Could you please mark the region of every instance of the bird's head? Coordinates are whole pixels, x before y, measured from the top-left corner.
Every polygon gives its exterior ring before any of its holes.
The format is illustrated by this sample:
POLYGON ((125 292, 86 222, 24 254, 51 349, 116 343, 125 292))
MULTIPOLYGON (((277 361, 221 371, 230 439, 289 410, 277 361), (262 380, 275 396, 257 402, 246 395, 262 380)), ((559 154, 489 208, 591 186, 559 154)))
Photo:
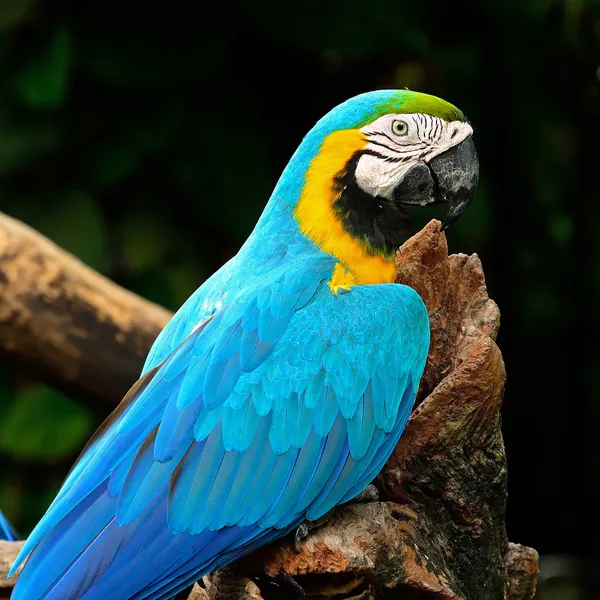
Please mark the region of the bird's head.
POLYGON ((356 151, 353 178, 358 188, 373 198, 381 198, 396 205, 411 205, 424 206, 436 203, 449 203, 449 209, 445 222, 445 228, 455 221, 466 209, 474 194, 478 179, 478 159, 472 138, 473 130, 460 111, 443 100, 422 94, 407 92, 401 95, 412 100, 400 106, 415 112, 396 112, 386 113, 361 128, 366 140, 365 148, 356 151))
POLYGON ((351 262, 346 256, 350 244, 357 245, 365 254, 390 260, 398 247, 408 236, 410 219, 403 206, 424 206, 446 202, 449 208, 444 224, 445 229, 463 214, 474 194, 478 179, 478 159, 472 139, 473 130, 460 110, 440 98, 407 90, 385 90, 362 94, 348 100, 331 111, 316 124, 303 141, 290 165, 303 165, 304 180, 295 209, 295 215, 303 233, 325 250, 352 267, 351 262))

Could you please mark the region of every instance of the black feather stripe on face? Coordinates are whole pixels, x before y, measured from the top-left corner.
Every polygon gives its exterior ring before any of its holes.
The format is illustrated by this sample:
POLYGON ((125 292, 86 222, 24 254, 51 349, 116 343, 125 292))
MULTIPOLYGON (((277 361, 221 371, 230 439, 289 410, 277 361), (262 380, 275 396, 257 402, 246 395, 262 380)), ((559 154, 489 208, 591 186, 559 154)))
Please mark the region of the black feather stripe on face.
POLYGON ((393 257, 399 246, 410 237, 411 221, 410 215, 399 205, 388 199, 378 196, 373 196, 361 189, 356 180, 356 168, 360 157, 364 154, 378 156, 382 161, 387 158, 371 150, 362 150, 354 154, 340 173, 334 179, 335 198, 333 204, 333 211, 347 233, 355 239, 362 243, 371 254, 389 258, 393 257))

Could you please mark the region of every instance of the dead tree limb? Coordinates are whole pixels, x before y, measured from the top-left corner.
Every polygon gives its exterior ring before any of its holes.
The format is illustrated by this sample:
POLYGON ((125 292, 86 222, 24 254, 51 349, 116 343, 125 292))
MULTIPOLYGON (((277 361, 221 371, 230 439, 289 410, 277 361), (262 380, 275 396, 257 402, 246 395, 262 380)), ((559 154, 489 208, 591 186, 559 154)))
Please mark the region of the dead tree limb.
MULTIPOLYGON (((377 479, 382 501, 338 508, 331 522, 310 534, 296 554, 289 539, 260 550, 228 569, 210 575, 194 588, 190 599, 262 600, 291 597, 285 583, 293 579, 312 598, 411 598, 433 600, 532 600, 537 579, 536 551, 507 543, 505 526, 506 460, 500 428, 500 411, 505 379, 503 359, 494 341, 499 327, 499 309, 488 297, 481 263, 476 256, 448 255, 446 241, 435 220, 403 246, 397 256, 397 280, 417 289, 429 309, 433 341, 415 409, 391 459, 377 479)), ((77 378, 87 390, 99 385, 105 398, 114 393, 103 380, 113 378, 117 362, 129 352, 129 366, 138 361, 169 314, 149 304, 148 313, 141 312, 144 302, 90 271, 24 226, 9 221, 11 227, 0 228, 0 267, 1 285, 12 300, 0 302, 0 343, 8 347, 6 340, 14 339, 13 349, 36 361, 44 360, 55 351, 68 356, 73 366, 69 376, 77 378), (88 351, 103 354, 102 370, 84 354, 88 351), (5 318, 7 304, 17 307, 12 318, 5 318), (34 250, 25 248, 27 238, 35 243, 34 250), (48 325, 62 331, 46 332, 48 325)), ((122 380, 130 376, 119 366, 122 380)))
POLYGON ((15 583, 17 578, 16 576, 12 577, 8 580, 7 576, 8 572, 23 544, 23 542, 11 542, 0 540, 0 598, 8 598, 15 583))
POLYGON ((96 272, 25 224, 0 213, 0 347, 22 359, 43 373, 49 373, 52 379, 72 388, 79 388, 93 399, 116 405, 139 375, 148 349, 171 315, 168 311, 122 288, 96 272))

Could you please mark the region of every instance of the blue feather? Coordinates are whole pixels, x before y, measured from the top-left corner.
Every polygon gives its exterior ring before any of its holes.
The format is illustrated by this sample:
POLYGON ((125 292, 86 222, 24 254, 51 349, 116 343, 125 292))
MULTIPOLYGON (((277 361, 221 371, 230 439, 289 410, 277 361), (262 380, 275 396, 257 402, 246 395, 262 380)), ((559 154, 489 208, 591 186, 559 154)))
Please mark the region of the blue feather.
POLYGON ((340 502, 347 500, 352 498, 365 489, 369 483, 373 480, 382 469, 398 442, 401 434, 405 426, 403 425, 394 429, 391 433, 387 435, 381 445, 374 454, 368 467, 362 472, 361 476, 353 485, 345 495, 340 502))
POLYGON ((303 280, 300 271, 291 271, 286 273, 285 274, 283 284, 281 287, 281 292, 283 296, 290 297, 295 296, 304 290, 306 287, 307 282, 303 280))
POLYGON ((299 494, 297 503, 293 509, 297 512, 304 511, 315 499, 326 484, 335 468, 344 450, 346 443, 346 423, 340 413, 338 416, 325 440, 325 444, 320 453, 319 462, 310 482, 305 487, 304 492, 299 494))
POLYGON ((258 383, 253 386, 252 391, 252 398, 256 411, 259 416, 266 416, 270 412, 272 405, 272 399, 267 397, 264 391, 263 383, 258 383))
POLYGON ((130 469, 137 456, 136 452, 131 452, 127 458, 117 466, 114 469, 111 473, 108 484, 108 493, 111 498, 118 498, 125 482, 125 480, 130 469))
POLYGON ((166 463, 155 461, 153 453, 156 431, 145 440, 127 475, 121 492, 118 501, 116 516, 118 524, 122 526, 130 523, 139 516, 159 490, 167 484, 180 459, 187 450, 187 446, 183 445, 178 449, 178 456, 171 461, 166 463))
POLYGON ((313 423, 316 433, 322 437, 328 434, 331 429, 336 418, 339 412, 338 403, 333 391, 332 388, 326 388, 325 393, 317 403, 312 412, 313 416, 313 423))
POLYGON ((248 397, 244 405, 238 409, 234 409, 230 407, 226 407, 223 414, 223 439, 225 448, 227 452, 235 451, 238 452, 245 452, 250 445, 254 436, 259 420, 259 416, 250 397, 248 397))
POLYGON ((259 312, 256 297, 253 297, 248 303, 245 307, 242 316, 242 327, 245 332, 253 331, 257 330, 258 326, 258 320, 259 312))
POLYGON ((303 489, 305 482, 310 480, 313 473, 314 473, 319 460, 322 449, 321 441, 317 436, 313 435, 307 443, 301 448, 296 462, 287 484, 280 499, 267 516, 263 517, 260 522, 261 527, 265 528, 275 526, 281 521, 286 522, 283 517, 287 517, 298 500, 298 494, 303 489))
POLYGON ((207 528, 214 518, 222 509, 231 488, 231 482, 236 480, 240 466, 244 457, 244 453, 232 452, 225 452, 218 470, 212 481, 210 491, 203 506, 203 510, 199 512, 197 517, 190 527, 190 533, 200 533, 207 528))
POLYGON ((255 527, 242 529, 238 527, 232 527, 224 530, 218 535, 209 536, 210 532, 206 532, 203 536, 207 536, 207 541, 196 542, 183 552, 178 552, 178 560, 168 565, 168 571, 164 570, 153 579, 152 583, 143 589, 144 599, 162 599, 186 588, 199 578, 203 572, 211 571, 218 566, 213 557, 223 553, 226 548, 235 546, 250 538, 260 536, 260 529, 255 527))
POLYGON ((193 403, 199 400, 202 396, 206 374, 210 364, 211 350, 208 350, 197 357, 192 366, 188 369, 184 378, 180 385, 177 397, 177 409, 184 410, 193 403))
MULTIPOLYGON (((104 493, 105 489, 103 486, 99 486, 72 510, 54 524, 45 528, 43 539, 39 540, 43 536, 29 536, 24 545, 25 551, 25 557, 35 547, 34 551, 29 558, 28 562, 33 566, 41 560, 55 545, 79 518, 79 513, 85 513, 104 493)), ((8 576, 11 577, 16 571, 21 561, 17 560, 10 569, 8 576)))
POLYGON ((196 441, 200 442, 209 436, 222 416, 223 412, 223 408, 222 406, 214 410, 207 410, 205 409, 200 412, 194 425, 194 437, 196 441))
POLYGON ((265 309, 259 314, 258 329, 258 333, 261 340, 267 344, 273 344, 279 339, 289 323, 289 318, 287 315, 283 317, 279 318, 274 317, 269 309, 265 309))
POLYGON ((239 320, 225 330, 214 347, 211 356, 211 364, 221 364, 227 362, 235 353, 239 351, 241 339, 244 332, 241 322, 239 320))
POLYGON ((276 319, 282 319, 288 316, 294 307, 300 295, 300 290, 289 294, 285 290, 276 295, 272 295, 269 309, 272 315, 276 319))
POLYGON ((136 427, 126 433, 118 434, 116 429, 109 432, 101 442, 94 446, 93 453, 86 461, 85 469, 80 472, 78 477, 70 481, 68 485, 64 484, 59 495, 45 516, 46 524, 51 527, 64 515, 64 511, 68 510, 109 477, 112 471, 129 458, 130 454, 136 452, 139 445, 156 426, 160 418, 159 413, 160 409, 157 409, 136 427))
POLYGON ((305 287, 303 291, 299 295, 294 308, 297 310, 304 307, 312 300, 316 293, 318 287, 322 280, 320 281, 315 281, 305 287))
POLYGON ((249 511, 239 522, 239 526, 250 526, 256 523, 260 523, 260 519, 269 509, 272 505, 276 504, 278 499, 283 492, 288 481, 296 461, 298 454, 298 449, 290 448, 286 453, 278 456, 269 478, 259 497, 257 497, 254 504, 249 511))
POLYGON ((388 420, 395 421, 399 406, 405 391, 408 380, 407 375, 402 375, 400 379, 387 377, 385 380, 385 411, 388 420))
POLYGON ((268 309, 271 299, 271 287, 267 286, 263 286, 258 292, 257 301, 257 306, 260 312, 268 309))
POLYGON ((297 448, 301 448, 306 444, 312 428, 312 409, 306 407, 301 395, 294 393, 290 396, 289 405, 288 409, 290 425, 289 430, 290 440, 292 445, 297 448))
POLYGON ((194 438, 194 429, 201 406, 198 401, 181 410, 177 407, 177 400, 178 396, 174 395, 169 400, 157 433, 154 448, 154 458, 160 462, 167 462, 172 460, 178 453, 182 446, 187 448, 191 443, 194 438))
POLYGON ((240 350, 240 365, 242 370, 246 372, 255 371, 271 354, 274 347, 274 343, 266 343, 259 338, 257 332, 245 332, 243 338, 243 344, 240 350))
MULTIPOLYGON (((223 318, 230 308, 226 307, 214 314, 209 318, 202 322, 194 332, 190 334, 189 339, 193 340, 193 345, 191 351, 192 357, 200 357, 205 353, 207 346, 212 346, 218 334, 222 329, 223 318)), ((176 355, 177 349, 173 349, 173 355, 176 355)))
POLYGON ((204 383, 203 394, 203 403, 206 408, 213 410, 225 402, 233 390, 237 382, 240 371, 239 356, 236 354, 225 363, 221 364, 216 364, 209 366, 204 383))
POLYGON ((345 441, 343 446, 338 455, 332 471, 326 483, 320 489, 318 494, 308 508, 306 515, 308 520, 316 520, 325 514, 329 509, 322 509, 322 505, 330 492, 334 487, 343 470, 346 477, 348 477, 351 471, 348 468, 348 474, 344 469, 347 463, 351 467, 353 462, 350 456, 347 441, 345 441))
POLYGON ((25 598, 33 600, 44 596, 45 592, 53 586, 53 582, 58 579, 63 572, 92 541, 103 531, 106 526, 114 517, 114 500, 110 499, 107 494, 102 494, 87 509, 68 529, 61 528, 61 535, 52 539, 53 543, 51 547, 42 542, 34 552, 31 558, 31 564, 27 578, 21 586, 19 591, 25 598))
POLYGON ((0 510, 0 540, 14 541, 16 539, 17 535, 10 523, 6 518, 0 510))
POLYGON ((290 448, 292 444, 291 436, 289 430, 293 427, 287 410, 277 412, 273 412, 272 424, 269 436, 270 447, 275 454, 281 455, 287 452, 290 448))
POLYGON ((314 408, 319 403, 324 403, 325 401, 324 395, 326 390, 325 385, 326 372, 322 369, 312 378, 311 378, 304 394, 304 403, 307 408, 314 408))
POLYGON ((177 392, 184 378, 184 373, 179 373, 175 379, 168 381, 164 380, 159 376, 155 376, 148 387, 142 391, 136 401, 128 412, 123 417, 117 425, 116 432, 122 434, 130 432, 144 423, 148 422, 148 416, 153 414, 166 404, 166 400, 174 393, 177 392))
MULTIPOLYGON (((127 569, 129 576, 119 588, 115 587, 105 596, 106 600, 120 600, 124 598, 132 598, 136 596, 143 598, 145 595, 137 595, 145 586, 147 581, 156 578, 158 574, 169 568, 176 561, 178 556, 184 555, 194 544, 194 536, 187 534, 182 534, 174 536, 165 529, 159 536, 150 542, 144 553, 145 560, 141 564, 141 568, 136 572, 132 572, 127 569)), ((214 537, 214 535, 207 534, 207 537, 214 537)))
POLYGON ((379 373, 375 372, 372 376, 369 387, 367 388, 370 392, 370 397, 373 404, 374 416, 377 427, 384 428, 388 421, 388 420, 385 408, 385 383, 379 373))
POLYGON ((289 379, 282 378, 278 368, 274 368, 266 373, 262 380, 263 386, 266 396, 274 400, 272 408, 273 412, 277 413, 286 410, 289 398, 292 392, 289 379))
POLYGON ((313 361, 318 358, 320 359, 328 346, 328 343, 319 332, 315 332, 309 337, 307 342, 300 348, 300 355, 307 361, 313 361))
POLYGON ((96 538, 93 544, 88 545, 70 565, 53 587, 51 592, 45 599, 60 600, 77 590, 84 590, 88 587, 94 585, 97 595, 102 587, 102 581, 121 568, 128 565, 129 561, 140 555, 140 548, 147 546, 149 540, 154 540, 159 533, 155 528, 155 524, 160 523, 160 519, 156 518, 160 513, 161 506, 164 506, 164 501, 158 493, 142 518, 125 527, 118 527, 114 519, 108 524, 96 538))
POLYGON ((351 455, 355 461, 359 461, 367 451, 371 442, 375 428, 375 421, 373 409, 373 404, 368 396, 363 395, 360 400, 356 411, 353 417, 347 421, 348 433, 348 441, 351 455))
POLYGON ((220 529, 226 526, 235 525, 237 521, 245 512, 242 508, 243 503, 252 493, 253 483, 261 478, 261 470, 270 472, 268 461, 264 459, 264 453, 268 438, 270 423, 270 418, 260 418, 255 436, 244 455, 235 479, 235 485, 230 486, 229 494, 221 509, 210 524, 210 528, 214 530, 220 529))
MULTIPOLYGON (((167 521, 169 530, 176 534, 186 531, 189 526, 191 519, 186 510, 186 505, 189 512, 189 495, 197 475, 197 469, 204 456, 204 451, 207 440, 192 443, 192 444, 175 470, 170 482, 167 509, 167 521)), ((218 449, 217 439, 213 439, 209 452, 218 449)), ((218 470, 218 464, 213 469, 218 470)))
MULTIPOLYGON (((263 500, 265 497, 264 493, 270 480, 281 457, 272 452, 267 452, 263 457, 254 475, 247 493, 240 506, 236 514, 238 524, 243 525, 247 522, 251 524, 252 520, 247 518, 249 513, 257 506, 259 499, 263 500)), ((267 426, 267 432, 270 428, 270 419, 266 418, 267 426)), ((291 456, 294 451, 294 448, 286 453, 291 456)), ((276 481, 272 487, 276 487, 276 481)), ((244 475, 247 479, 248 474, 244 475)))
POLYGON ((349 492, 340 500, 340 503, 344 503, 352 498, 371 482, 371 478, 365 481, 364 474, 371 471, 373 459, 388 436, 381 429, 375 428, 371 443, 366 453, 358 463, 352 482, 347 483, 349 492), (352 491, 361 486, 364 486, 357 491, 352 491))
POLYGON ((323 488, 318 496, 310 507, 306 517, 311 520, 317 519, 324 515, 340 502, 341 498, 346 494, 354 478, 354 474, 357 468, 357 463, 352 458, 348 452, 343 452, 337 464, 335 469, 327 483, 323 488))
POLYGON ((225 453, 222 437, 221 424, 218 423, 207 439, 202 450, 200 457, 198 457, 198 448, 193 445, 174 476, 171 486, 169 508, 169 525, 172 531, 182 532, 191 527, 198 517, 209 493, 214 479, 219 469, 225 453))

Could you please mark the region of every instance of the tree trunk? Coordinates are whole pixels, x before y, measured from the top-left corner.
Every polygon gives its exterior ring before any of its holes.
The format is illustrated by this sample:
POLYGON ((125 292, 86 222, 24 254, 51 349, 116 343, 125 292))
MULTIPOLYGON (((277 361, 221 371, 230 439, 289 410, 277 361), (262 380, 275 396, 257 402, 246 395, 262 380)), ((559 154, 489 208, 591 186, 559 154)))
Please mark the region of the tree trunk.
MULTIPOLYGON (((414 410, 398 446, 375 483, 380 491, 380 501, 338 507, 329 523, 311 532, 297 554, 290 538, 257 551, 226 570, 211 574, 193 588, 188 598, 276 600, 304 594, 310 599, 402 598, 428 600, 532 600, 537 580, 537 552, 507 542, 505 523, 506 491, 506 460, 500 426, 500 411, 505 379, 504 362, 495 341, 499 326, 499 310, 487 294, 482 267, 477 256, 450 255, 438 221, 433 221, 401 247, 396 258, 397 281, 417 289, 428 308, 431 325, 431 349, 414 410)), ((34 363, 41 372, 51 373, 54 380, 94 400, 114 405, 137 377, 150 343, 169 317, 168 312, 114 285, 22 224, 0 215, 0 347, 34 363)), ((7 594, 14 582, 1 576, 16 554, 18 543, 0 543, 0 594, 7 594)))

